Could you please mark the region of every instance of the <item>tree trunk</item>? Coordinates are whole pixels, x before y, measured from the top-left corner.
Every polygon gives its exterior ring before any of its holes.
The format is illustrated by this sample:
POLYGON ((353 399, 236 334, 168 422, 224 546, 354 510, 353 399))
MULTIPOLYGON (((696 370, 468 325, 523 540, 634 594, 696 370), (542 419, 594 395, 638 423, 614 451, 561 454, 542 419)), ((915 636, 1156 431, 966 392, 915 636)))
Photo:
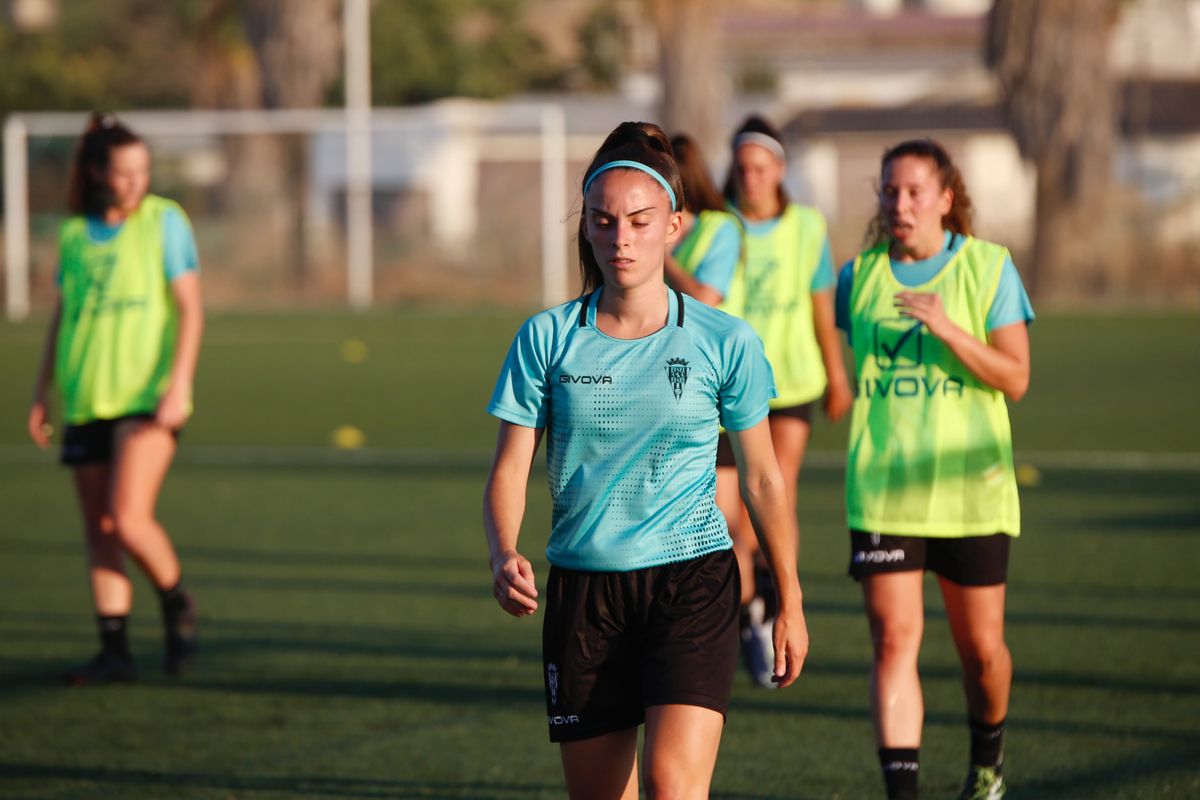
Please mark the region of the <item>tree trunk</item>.
POLYGON ((1113 0, 996 0, 989 19, 987 57, 1003 88, 1003 103, 1009 125, 1023 156, 1034 163, 1038 171, 1034 253, 1024 270, 1028 289, 1045 296, 1074 297, 1093 293, 1107 284, 1108 217, 1115 118, 1114 92, 1108 62, 1109 38, 1117 10, 1113 0))
POLYGON ((703 150, 714 152, 723 145, 723 110, 725 98, 724 76, 721 67, 721 47, 717 14, 721 5, 720 0, 649 0, 658 36, 660 51, 659 63, 662 92, 660 100, 660 119, 668 135, 687 133, 699 142, 703 150))

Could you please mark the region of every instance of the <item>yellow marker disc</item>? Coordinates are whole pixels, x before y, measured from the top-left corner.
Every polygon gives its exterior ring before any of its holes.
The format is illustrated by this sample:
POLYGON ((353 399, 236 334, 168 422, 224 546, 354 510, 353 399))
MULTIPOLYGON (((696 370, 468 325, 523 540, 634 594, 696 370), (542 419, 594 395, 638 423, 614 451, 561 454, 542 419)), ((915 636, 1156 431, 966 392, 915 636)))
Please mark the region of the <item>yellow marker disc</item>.
POLYGON ((354 364, 362 363, 367 358, 367 346, 363 341, 356 339, 347 339, 342 343, 341 350, 341 356, 343 360, 349 363, 354 364))
POLYGON ((344 425, 337 428, 333 431, 331 439, 334 446, 341 449, 357 449, 362 447, 365 443, 365 436, 362 430, 352 425, 344 425))
POLYGON ((1015 475, 1018 486, 1029 488, 1036 487, 1041 483, 1042 477, 1040 470, 1030 464, 1018 464, 1015 469, 1015 475))

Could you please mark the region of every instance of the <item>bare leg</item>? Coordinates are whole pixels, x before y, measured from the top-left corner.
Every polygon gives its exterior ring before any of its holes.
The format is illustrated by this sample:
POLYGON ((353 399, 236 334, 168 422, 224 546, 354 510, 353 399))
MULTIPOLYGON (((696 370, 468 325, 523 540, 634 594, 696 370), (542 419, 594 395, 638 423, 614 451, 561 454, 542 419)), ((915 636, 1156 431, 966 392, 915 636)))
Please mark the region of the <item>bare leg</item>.
POLYGON ((647 800, 703 800, 708 797, 724 722, 723 715, 713 710, 691 705, 661 705, 647 708, 644 759, 644 783, 647 800))
POLYGON ((874 656, 871 684, 871 706, 877 746, 890 748, 916 748, 920 745, 923 720, 923 699, 918 670, 918 657, 923 631, 923 572, 918 570, 877 575, 866 578, 861 583, 871 632, 874 656))
POLYGON ((581 741, 559 744, 569 799, 574 800, 637 800, 637 727, 581 741))
POLYGON ((84 523, 90 581, 96 613, 101 616, 125 616, 130 612, 132 601, 132 586, 126 572, 124 556, 110 509, 112 471, 108 463, 80 465, 72 470, 84 523))
POLYGON ((755 558, 759 548, 756 536, 749 519, 749 515, 741 499, 737 471, 735 467, 717 467, 716 503, 725 516, 732 540, 739 571, 741 590, 740 602, 744 605, 752 600, 755 593, 754 572, 755 558))
POLYGON ((134 558, 150 580, 158 589, 170 589, 179 582, 180 567, 173 545, 154 515, 160 489, 175 452, 176 442, 171 432, 146 420, 132 419, 119 423, 114 434, 114 453, 112 497, 111 504, 117 531, 124 549, 134 558))
POLYGON ((1012 658, 1004 639, 1005 585, 977 587, 962 586, 940 577, 940 583, 953 637, 963 669, 963 682, 970 718, 986 724, 995 724, 1004 720, 1007 714, 1012 678, 1012 658))
POLYGON ((794 417, 776 416, 770 418, 770 428, 777 459, 787 488, 790 506, 794 511, 797 507, 798 480, 811 433, 811 425, 805 421, 794 417))

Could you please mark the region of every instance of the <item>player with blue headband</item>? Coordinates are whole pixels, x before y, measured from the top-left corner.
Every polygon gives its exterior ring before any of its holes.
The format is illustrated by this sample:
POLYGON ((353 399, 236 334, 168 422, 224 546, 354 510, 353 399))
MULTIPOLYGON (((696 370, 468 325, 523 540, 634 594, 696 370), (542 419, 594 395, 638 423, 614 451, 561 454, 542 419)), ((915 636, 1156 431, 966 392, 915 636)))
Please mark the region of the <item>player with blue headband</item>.
POLYGON ((776 684, 787 687, 798 675, 809 646, 796 567, 797 531, 766 420, 775 382, 761 343, 748 324, 667 287, 663 277, 666 253, 681 234, 682 184, 667 137, 657 126, 633 122, 620 124, 600 147, 584 175, 578 240, 583 296, 532 316, 516 334, 487 410, 501 421, 495 456, 484 495, 484 516, 496 601, 517 618, 534 614, 544 602, 543 671, 550 740, 559 744, 569 797, 638 797, 638 728, 646 725, 642 781, 648 796, 707 797, 738 660, 739 574, 724 516, 715 504, 717 435, 722 425, 729 433, 779 594, 781 609, 773 632, 776 684), (531 464, 544 437, 553 515, 546 553, 551 569, 540 591, 531 564, 517 549, 531 464))

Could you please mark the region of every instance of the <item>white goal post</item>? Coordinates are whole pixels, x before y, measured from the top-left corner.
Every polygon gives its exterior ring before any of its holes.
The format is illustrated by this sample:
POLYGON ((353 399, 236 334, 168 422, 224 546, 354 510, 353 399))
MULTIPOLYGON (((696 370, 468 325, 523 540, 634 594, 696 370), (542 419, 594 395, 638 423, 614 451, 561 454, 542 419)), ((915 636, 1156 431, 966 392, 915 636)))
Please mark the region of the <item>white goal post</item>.
MULTIPOLYGON (((568 213, 566 183, 568 148, 565 113, 560 105, 455 100, 422 108, 370 109, 368 122, 342 109, 223 111, 132 111, 120 115, 132 130, 145 137, 246 135, 259 134, 335 134, 345 137, 347 181, 346 296, 352 308, 368 307, 372 301, 373 262, 370 191, 357 192, 367 202, 353 201, 353 178, 370 172, 370 138, 394 132, 427 129, 432 123, 461 125, 489 131, 503 140, 495 150, 514 149, 514 157, 531 156, 540 163, 541 297, 544 307, 563 301, 567 296, 566 254, 563 223, 568 213)), ((86 124, 85 113, 14 113, 6 119, 3 130, 6 315, 11 320, 23 319, 30 313, 31 223, 29 211, 29 142, 31 137, 78 137, 86 124)))

